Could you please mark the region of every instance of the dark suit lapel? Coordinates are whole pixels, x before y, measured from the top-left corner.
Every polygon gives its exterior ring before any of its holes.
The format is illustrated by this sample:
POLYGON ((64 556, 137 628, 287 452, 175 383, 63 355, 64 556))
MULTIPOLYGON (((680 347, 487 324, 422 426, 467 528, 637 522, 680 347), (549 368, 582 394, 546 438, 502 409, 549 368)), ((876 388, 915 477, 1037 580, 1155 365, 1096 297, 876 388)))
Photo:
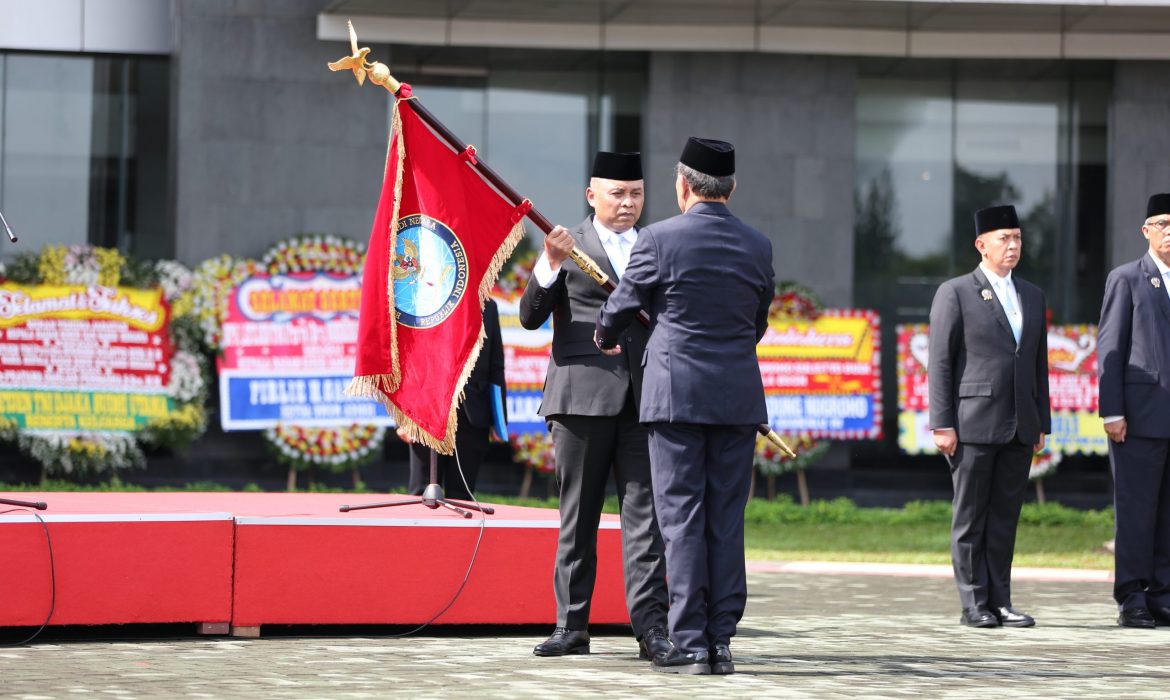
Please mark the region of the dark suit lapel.
POLYGON ((573 233, 582 251, 595 260, 601 268, 613 281, 616 286, 618 278, 598 235, 590 216, 573 233))
MULTIPOLYGON (((1014 345, 1016 340, 1005 312, 996 295, 993 287, 981 270, 978 266, 972 274, 973 282, 977 289, 982 304, 1008 334, 1009 338, 1014 345)), ((1025 308, 1021 306, 1021 314, 1025 308)), ((1021 341, 1023 336, 1021 332, 1021 341)))
POLYGON ((1143 255, 1139 264, 1144 279, 1140 285, 1144 289, 1145 293, 1153 295, 1152 301, 1170 323, 1170 297, 1167 293, 1165 279, 1147 253, 1143 255), (1154 280, 1157 280, 1157 286, 1155 286, 1154 280))

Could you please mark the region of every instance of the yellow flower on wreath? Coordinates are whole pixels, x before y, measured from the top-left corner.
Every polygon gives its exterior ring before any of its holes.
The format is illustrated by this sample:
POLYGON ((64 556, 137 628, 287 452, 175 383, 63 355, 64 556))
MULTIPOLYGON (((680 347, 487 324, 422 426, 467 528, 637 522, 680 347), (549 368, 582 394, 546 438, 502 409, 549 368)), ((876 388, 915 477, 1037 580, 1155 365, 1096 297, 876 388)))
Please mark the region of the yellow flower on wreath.
POLYGON ((193 312, 195 307, 195 300, 193 291, 188 291, 179 296, 172 304, 172 318, 179 318, 187 315, 193 312))
POLYGON ((99 264, 98 284, 105 286, 117 286, 120 281, 121 271, 126 260, 118 250, 109 248, 94 248, 94 252, 99 264))
POLYGON ((65 261, 67 253, 65 246, 46 246, 42 251, 38 261, 38 273, 44 285, 61 286, 65 284, 65 261))

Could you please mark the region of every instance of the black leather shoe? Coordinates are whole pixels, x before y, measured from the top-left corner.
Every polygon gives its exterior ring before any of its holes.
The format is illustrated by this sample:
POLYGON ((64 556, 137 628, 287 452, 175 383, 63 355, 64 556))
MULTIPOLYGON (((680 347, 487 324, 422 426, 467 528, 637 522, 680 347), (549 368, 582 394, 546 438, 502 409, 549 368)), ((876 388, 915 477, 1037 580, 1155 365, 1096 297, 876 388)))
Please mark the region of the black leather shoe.
POLYGON ((1154 629, 1156 625, 1155 620, 1148 608, 1140 607, 1122 610, 1118 619, 1118 624, 1123 627, 1146 629, 1154 629))
POLYGON ((1170 607, 1158 606, 1156 605, 1149 608, 1151 615, 1158 626, 1170 626, 1170 607))
POLYGON ((973 607, 975 608, 964 609, 961 616, 960 621, 963 625, 978 628, 984 628, 999 627, 999 622, 995 615, 983 607, 973 607))
POLYGON ((735 668, 731 652, 728 645, 724 644, 717 644, 709 651, 709 658, 711 673, 717 675, 725 675, 735 673, 735 668))
POLYGON ((1035 625, 1035 621, 1033 617, 1025 613, 1018 611, 1010 605, 993 609, 993 613, 1001 626, 1008 627, 1030 627, 1035 625))
POLYGON ((588 632, 568 629, 561 627, 557 627, 548 639, 535 647, 533 651, 535 656, 549 657, 590 653, 590 638, 588 632))
POLYGON ((681 653, 677 648, 672 648, 670 652, 664 655, 655 656, 651 663, 651 668, 658 672, 694 675, 711 675, 708 652, 681 653))
POLYGON ((639 641, 639 659, 646 660, 651 660, 656 656, 668 654, 673 648, 664 628, 657 626, 652 626, 643 635, 639 641))

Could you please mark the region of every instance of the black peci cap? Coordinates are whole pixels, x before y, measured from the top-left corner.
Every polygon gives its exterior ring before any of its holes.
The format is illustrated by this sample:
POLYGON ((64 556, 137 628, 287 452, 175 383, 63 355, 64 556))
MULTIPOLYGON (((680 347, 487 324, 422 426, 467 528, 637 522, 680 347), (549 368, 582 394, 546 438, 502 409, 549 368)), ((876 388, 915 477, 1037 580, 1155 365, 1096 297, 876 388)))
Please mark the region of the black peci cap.
POLYGON ((643 179, 642 166, 640 153, 620 153, 599 151, 595 157, 591 173, 591 177, 623 181, 634 181, 643 179))
POLYGON ((680 158, 680 162, 698 172, 715 177, 724 177, 734 175, 735 171, 735 155, 734 146, 728 142, 694 137, 690 137, 687 142, 680 158))
POLYGON ((980 209, 974 215, 976 235, 980 235, 986 232, 1003 229, 1019 229, 1020 225, 1015 208, 1011 204, 980 209))
POLYGON ((1166 214, 1170 214, 1170 193, 1155 194, 1151 196, 1148 201, 1146 219, 1159 215, 1166 214))

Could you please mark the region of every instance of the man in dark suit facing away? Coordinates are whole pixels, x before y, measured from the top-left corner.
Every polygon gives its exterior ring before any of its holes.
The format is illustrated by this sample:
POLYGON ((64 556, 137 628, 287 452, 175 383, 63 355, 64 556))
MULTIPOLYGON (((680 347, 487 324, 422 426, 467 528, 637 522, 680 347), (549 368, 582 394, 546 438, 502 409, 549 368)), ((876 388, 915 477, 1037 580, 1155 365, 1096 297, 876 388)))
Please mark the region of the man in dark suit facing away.
POLYGON ((1116 268, 1108 276, 1099 327, 1098 343, 1099 373, 1099 408, 1110 443, 1110 459, 1115 485, 1115 560, 1114 597, 1120 609, 1119 626, 1142 628, 1170 625, 1170 192, 1150 197, 1142 232, 1149 244, 1148 252, 1139 259, 1116 268))
POLYGON ((560 500, 560 528, 554 575, 557 621, 553 634, 533 650, 538 657, 589 653, 588 619, 596 575, 596 540, 607 484, 612 473, 616 484, 620 512, 626 600, 641 659, 669 649, 666 633, 667 601, 663 544, 654 513, 647 431, 637 420, 642 378, 641 354, 648 332, 639 326, 629 328, 626 338, 630 350, 614 357, 603 355, 593 343, 593 326, 607 292, 567 257, 575 246, 590 256, 611 279, 620 279, 639 233, 635 226, 643 208, 644 192, 640 153, 597 153, 585 197, 595 212, 572 231, 558 226, 545 238, 544 252, 535 265, 520 302, 520 323, 533 330, 553 316, 552 352, 539 413, 546 418, 553 440, 560 500))
MULTIPOLYGON (((492 402, 492 384, 501 387, 502 410, 506 393, 504 354, 497 303, 488 298, 482 312, 485 336, 482 347, 464 389, 464 399, 457 409, 456 455, 438 455, 438 484, 443 487, 446 498, 469 501, 476 487, 477 476, 495 426, 492 402)), ((412 495, 422 495, 430 480, 429 468, 430 448, 420 443, 411 443, 410 448, 410 469, 409 490, 412 495)), ((399 437, 410 444, 410 439, 405 432, 398 431, 399 437)), ((507 436, 496 436, 503 440, 507 436)))
POLYGON ((975 247, 983 259, 974 271, 943 283, 936 292, 930 314, 928 372, 931 427, 935 443, 950 465, 954 489, 952 532, 952 560, 962 608, 961 623, 973 627, 1032 627, 1034 618, 1013 608, 1010 585, 1015 539, 1033 454, 1043 448, 1046 433, 1051 433, 1047 351, 1046 302, 1042 290, 1012 274, 1020 259, 1023 235, 1013 206, 996 206, 975 212, 975 247))
POLYGON ((767 327, 767 314, 773 294, 772 244, 766 236, 733 216, 726 203, 735 187, 735 159, 733 145, 722 141, 690 138, 676 167, 676 193, 682 214, 647 227, 639 237, 623 280, 597 316, 597 346, 617 352, 639 308, 648 311, 653 329, 641 361, 645 365, 640 419, 649 426, 655 504, 666 547, 670 631, 675 648, 652 659, 655 671, 694 674, 725 674, 735 672, 729 645, 746 605, 744 510, 747 504, 757 426, 768 421, 756 346, 767 327))

